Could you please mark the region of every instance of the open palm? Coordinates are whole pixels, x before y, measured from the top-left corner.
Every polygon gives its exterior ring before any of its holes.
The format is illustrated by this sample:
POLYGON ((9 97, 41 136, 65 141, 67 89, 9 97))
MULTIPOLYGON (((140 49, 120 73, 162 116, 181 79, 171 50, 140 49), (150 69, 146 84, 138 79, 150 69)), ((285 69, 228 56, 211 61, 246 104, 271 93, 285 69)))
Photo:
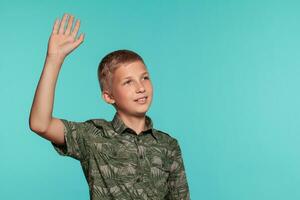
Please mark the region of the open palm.
POLYGON ((79 30, 80 24, 80 20, 76 20, 75 26, 74 27, 72 31, 73 20, 74 22, 74 16, 66 14, 64 14, 63 19, 62 17, 61 24, 59 19, 56 20, 54 24, 52 33, 49 40, 48 46, 48 50, 47 54, 50 56, 56 56, 64 58, 65 57, 82 43, 84 39, 84 35, 82 33, 77 39, 76 37, 79 30), (65 28, 66 22, 67 23, 66 30, 65 28), (67 19, 68 15, 69 17, 67 21, 67 19))

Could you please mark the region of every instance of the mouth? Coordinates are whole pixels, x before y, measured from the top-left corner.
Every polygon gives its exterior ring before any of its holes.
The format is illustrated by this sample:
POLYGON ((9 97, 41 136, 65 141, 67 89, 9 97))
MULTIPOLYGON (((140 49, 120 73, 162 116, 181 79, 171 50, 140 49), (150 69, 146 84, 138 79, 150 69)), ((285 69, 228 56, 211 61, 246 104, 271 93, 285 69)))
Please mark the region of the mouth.
POLYGON ((146 103, 146 101, 148 97, 146 96, 133 100, 136 102, 141 104, 146 103))

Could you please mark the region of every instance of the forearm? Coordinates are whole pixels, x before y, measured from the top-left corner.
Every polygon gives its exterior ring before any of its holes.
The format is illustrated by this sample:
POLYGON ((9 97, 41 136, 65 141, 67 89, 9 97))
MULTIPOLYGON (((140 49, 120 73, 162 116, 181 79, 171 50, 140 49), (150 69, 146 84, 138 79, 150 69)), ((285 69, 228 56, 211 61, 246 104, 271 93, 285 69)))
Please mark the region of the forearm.
POLYGON ((56 84, 60 69, 64 59, 59 57, 51 56, 47 56, 45 62, 43 70, 38 84, 36 90, 30 114, 30 118, 29 122, 30 124, 30 128, 37 131, 42 132, 46 130, 52 118, 53 106, 54 102, 55 90, 56 84))

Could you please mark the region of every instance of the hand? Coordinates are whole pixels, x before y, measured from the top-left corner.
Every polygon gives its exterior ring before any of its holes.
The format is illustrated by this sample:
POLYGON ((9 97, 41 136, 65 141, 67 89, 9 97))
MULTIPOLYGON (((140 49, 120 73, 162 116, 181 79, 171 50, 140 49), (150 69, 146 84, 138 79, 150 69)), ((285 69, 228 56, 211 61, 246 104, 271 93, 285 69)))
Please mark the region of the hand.
POLYGON ((80 26, 80 20, 76 20, 76 22, 73 31, 72 28, 73 23, 74 19, 74 16, 66 14, 65 13, 60 24, 60 19, 56 20, 54 24, 52 33, 49 40, 48 47, 47 56, 61 58, 63 59, 76 48, 82 43, 84 39, 84 35, 82 34, 76 39, 77 34, 80 26), (64 27, 65 27, 66 22, 67 24, 66 31, 64 27), (67 22, 67 19, 68 15, 69 17, 67 22))

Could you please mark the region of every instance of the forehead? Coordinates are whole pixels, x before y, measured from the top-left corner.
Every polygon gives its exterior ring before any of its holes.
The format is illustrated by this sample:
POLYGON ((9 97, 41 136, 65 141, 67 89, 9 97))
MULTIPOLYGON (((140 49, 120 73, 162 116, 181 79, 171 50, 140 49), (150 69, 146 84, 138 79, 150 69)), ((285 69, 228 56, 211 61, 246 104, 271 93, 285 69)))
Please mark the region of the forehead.
POLYGON ((146 67, 143 62, 139 61, 135 61, 127 64, 122 65, 115 70, 114 73, 114 78, 119 79, 121 79, 130 76, 138 76, 145 72, 148 72, 146 67))

